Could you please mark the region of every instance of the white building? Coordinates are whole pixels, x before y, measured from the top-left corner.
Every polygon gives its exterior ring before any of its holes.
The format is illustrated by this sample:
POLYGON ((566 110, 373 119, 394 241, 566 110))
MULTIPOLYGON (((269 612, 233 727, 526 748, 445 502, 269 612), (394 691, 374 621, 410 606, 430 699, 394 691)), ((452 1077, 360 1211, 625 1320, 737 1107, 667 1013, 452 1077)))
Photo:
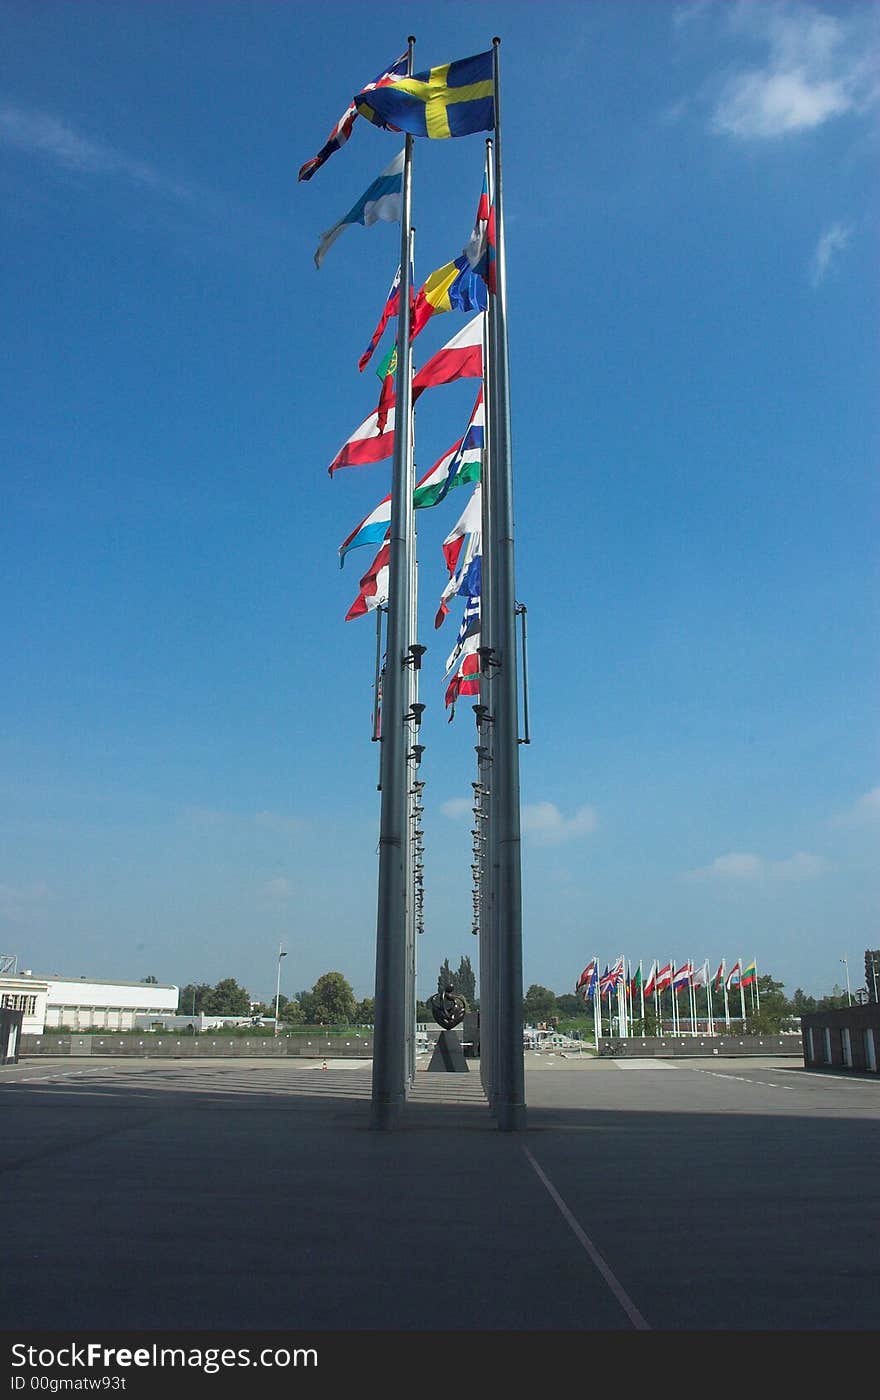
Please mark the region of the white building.
POLYGON ((76 1031, 94 1028, 106 1030, 131 1030, 136 1028, 136 1018, 147 1015, 163 1016, 177 1012, 179 990, 178 986, 127 982, 98 981, 85 978, 40 977, 26 971, 21 973, 0 975, 0 1006, 24 1011, 22 1033, 41 1035, 46 1031, 63 1027, 76 1031))

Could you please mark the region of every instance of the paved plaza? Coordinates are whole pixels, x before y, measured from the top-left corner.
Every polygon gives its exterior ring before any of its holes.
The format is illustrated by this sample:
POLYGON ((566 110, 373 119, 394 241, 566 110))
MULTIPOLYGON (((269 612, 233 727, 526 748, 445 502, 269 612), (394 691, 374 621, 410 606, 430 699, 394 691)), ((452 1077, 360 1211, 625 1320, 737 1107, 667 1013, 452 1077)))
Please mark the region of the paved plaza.
POLYGON ((481 1090, 477 1061, 463 1074, 419 1073, 399 1132, 369 1131, 370 1062, 203 1062, 31 1060, 0 1070, 5 1258, 3 1312, 5 1329, 128 1329, 611 1332, 874 1330, 880 1295, 880 1199, 875 1187, 880 1145, 880 1078, 809 1072, 796 1060, 623 1061, 527 1053, 527 1129, 500 1134, 481 1090))

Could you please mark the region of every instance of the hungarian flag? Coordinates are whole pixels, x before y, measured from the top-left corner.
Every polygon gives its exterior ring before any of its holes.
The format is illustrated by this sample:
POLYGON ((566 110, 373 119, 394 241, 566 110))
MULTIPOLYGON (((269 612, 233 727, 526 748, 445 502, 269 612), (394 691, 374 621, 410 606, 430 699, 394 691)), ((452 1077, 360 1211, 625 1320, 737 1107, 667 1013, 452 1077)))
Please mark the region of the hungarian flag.
POLYGON ((464 436, 455 443, 434 465, 418 484, 414 494, 414 507, 419 508, 434 506, 444 499, 448 492, 456 486, 480 481, 484 435, 484 413, 483 392, 481 387, 464 436))

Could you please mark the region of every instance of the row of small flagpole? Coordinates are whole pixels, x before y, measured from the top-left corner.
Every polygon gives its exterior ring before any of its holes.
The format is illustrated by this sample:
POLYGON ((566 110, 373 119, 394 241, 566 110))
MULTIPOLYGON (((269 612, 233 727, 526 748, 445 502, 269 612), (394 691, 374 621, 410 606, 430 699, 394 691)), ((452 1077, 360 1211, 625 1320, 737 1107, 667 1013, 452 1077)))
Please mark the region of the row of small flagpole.
POLYGON ((701 986, 705 991, 707 1034, 715 1035, 715 1017, 712 999, 713 989, 723 993, 725 1027, 729 1032, 732 1020, 728 992, 735 989, 739 992, 741 1023, 746 1021, 745 986, 750 988, 751 1011, 760 1010, 756 959, 745 967, 739 958, 728 975, 723 959, 713 979, 708 976, 708 959, 697 970, 690 959, 673 974, 674 963, 672 959, 661 969, 655 959, 647 979, 643 979, 641 959, 637 969, 621 955, 613 967, 599 977, 597 959, 593 959, 581 975, 575 990, 585 999, 593 1002, 595 1040, 597 1047, 602 1033, 602 1000, 609 996, 608 1021, 609 1034, 617 1021, 617 1034, 623 1039, 635 1034, 637 1020, 644 1028, 646 1021, 645 999, 647 985, 649 1002, 653 995, 653 1015, 658 1028, 662 1028, 663 1016, 662 993, 670 990, 671 1034, 683 1034, 678 997, 681 990, 687 988, 690 1032, 696 1034, 699 1017, 696 994, 701 986), (617 1001, 617 1017, 611 1012, 610 997, 615 992, 617 1001), (636 1017, 635 1002, 636 987, 639 993, 640 1015, 636 1017), (682 976, 681 986, 676 989, 673 979, 682 976), (663 977, 663 985, 658 988, 658 979, 663 977))

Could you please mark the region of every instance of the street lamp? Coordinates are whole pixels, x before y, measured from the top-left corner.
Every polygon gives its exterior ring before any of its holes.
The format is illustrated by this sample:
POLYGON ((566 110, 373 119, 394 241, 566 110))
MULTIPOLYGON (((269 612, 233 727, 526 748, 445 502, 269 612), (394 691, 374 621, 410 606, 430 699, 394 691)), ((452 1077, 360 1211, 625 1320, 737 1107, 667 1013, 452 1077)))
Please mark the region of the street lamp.
POLYGON ((846 973, 846 981, 848 1002, 848 1006, 852 1006, 852 998, 851 994, 847 957, 841 957, 840 961, 844 964, 846 973))
POLYGON ((281 961, 287 954, 283 948, 283 944, 279 944, 275 1005, 275 1014, 273 1036, 277 1036, 279 1027, 279 1007, 280 989, 281 967, 281 961))

